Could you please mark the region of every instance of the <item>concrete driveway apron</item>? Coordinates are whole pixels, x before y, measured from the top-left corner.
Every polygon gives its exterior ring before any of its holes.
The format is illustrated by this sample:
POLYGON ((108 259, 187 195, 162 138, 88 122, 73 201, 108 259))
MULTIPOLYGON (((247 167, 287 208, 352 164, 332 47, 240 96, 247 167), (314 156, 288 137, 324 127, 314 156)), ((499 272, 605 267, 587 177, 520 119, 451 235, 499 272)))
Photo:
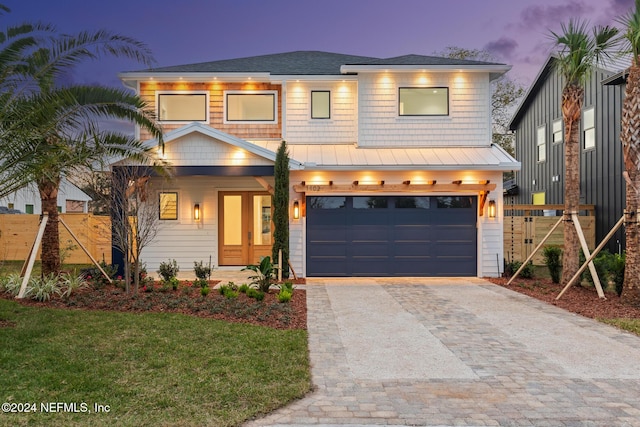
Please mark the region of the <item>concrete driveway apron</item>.
POLYGON ((498 426, 640 426, 640 338, 538 301, 480 279, 393 279, 351 279, 309 279, 307 288, 309 344, 314 391, 304 398, 261 419, 248 422, 247 426, 355 425, 498 426))

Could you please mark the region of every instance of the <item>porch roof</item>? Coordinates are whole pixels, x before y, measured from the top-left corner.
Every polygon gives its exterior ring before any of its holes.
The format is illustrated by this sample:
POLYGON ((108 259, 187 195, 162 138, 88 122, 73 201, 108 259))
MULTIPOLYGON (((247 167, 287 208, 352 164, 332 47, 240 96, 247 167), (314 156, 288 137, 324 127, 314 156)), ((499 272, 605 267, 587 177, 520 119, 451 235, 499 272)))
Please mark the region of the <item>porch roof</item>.
MULTIPOLYGON (((395 170, 417 169, 426 170, 481 170, 504 171, 520 170, 521 164, 500 147, 496 145, 483 146, 439 147, 367 148, 342 144, 329 145, 307 144, 289 144, 288 149, 290 158, 301 165, 298 169, 313 170, 358 170, 362 169, 395 170)), ((279 145, 278 141, 255 141, 252 143, 271 151, 276 151, 279 145)))

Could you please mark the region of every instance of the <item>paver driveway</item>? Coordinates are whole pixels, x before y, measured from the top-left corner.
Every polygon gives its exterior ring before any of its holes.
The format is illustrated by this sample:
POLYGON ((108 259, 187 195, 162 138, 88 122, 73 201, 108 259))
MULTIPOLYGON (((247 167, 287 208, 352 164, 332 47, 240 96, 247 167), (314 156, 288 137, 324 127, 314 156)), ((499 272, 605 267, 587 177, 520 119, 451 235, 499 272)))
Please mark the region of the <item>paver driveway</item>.
POLYGON ((447 426, 451 425, 560 426, 640 426, 640 338, 592 320, 581 317, 479 279, 309 279, 307 289, 309 343, 314 391, 304 398, 261 419, 250 422, 247 426, 360 425, 410 425, 447 426))

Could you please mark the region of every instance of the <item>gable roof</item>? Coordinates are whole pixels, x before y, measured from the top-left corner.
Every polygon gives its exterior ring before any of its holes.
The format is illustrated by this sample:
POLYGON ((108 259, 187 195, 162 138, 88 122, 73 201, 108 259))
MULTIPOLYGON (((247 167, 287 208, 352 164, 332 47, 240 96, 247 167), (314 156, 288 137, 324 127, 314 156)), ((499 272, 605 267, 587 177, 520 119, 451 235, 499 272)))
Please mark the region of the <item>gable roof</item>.
POLYGON ((417 67, 442 68, 450 69, 457 68, 495 72, 502 74, 511 68, 507 65, 497 63, 429 56, 415 55, 407 55, 390 58, 380 58, 316 51, 295 51, 290 52, 198 63, 146 69, 121 73, 120 78, 125 79, 143 78, 147 76, 176 73, 195 74, 261 74, 267 76, 279 76, 294 75, 305 76, 342 75, 379 67, 409 69, 417 67))

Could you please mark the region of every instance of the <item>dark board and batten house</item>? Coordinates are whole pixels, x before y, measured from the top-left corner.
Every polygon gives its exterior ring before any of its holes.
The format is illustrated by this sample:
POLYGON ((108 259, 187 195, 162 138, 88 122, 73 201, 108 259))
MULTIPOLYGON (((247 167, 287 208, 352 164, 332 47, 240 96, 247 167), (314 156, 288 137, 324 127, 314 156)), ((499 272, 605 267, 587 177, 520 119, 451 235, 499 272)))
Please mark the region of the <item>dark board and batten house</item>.
MULTIPOLYGON (((596 241, 601 241, 622 215, 625 204, 625 183, 622 174, 624 170, 620 140, 621 115, 624 92, 624 84, 606 84, 619 70, 607 70, 597 67, 586 81, 580 133, 580 204, 595 204, 596 226, 596 241)), ((521 171, 517 172, 515 180, 520 193, 514 197, 513 203, 532 204, 564 204, 564 125, 562 120, 561 103, 564 80, 554 66, 556 59, 552 54, 548 59, 537 76, 511 120, 509 127, 516 135, 516 157, 522 164, 521 171)), ((624 230, 620 229, 609 242, 608 249, 615 253, 624 246, 624 230)))

